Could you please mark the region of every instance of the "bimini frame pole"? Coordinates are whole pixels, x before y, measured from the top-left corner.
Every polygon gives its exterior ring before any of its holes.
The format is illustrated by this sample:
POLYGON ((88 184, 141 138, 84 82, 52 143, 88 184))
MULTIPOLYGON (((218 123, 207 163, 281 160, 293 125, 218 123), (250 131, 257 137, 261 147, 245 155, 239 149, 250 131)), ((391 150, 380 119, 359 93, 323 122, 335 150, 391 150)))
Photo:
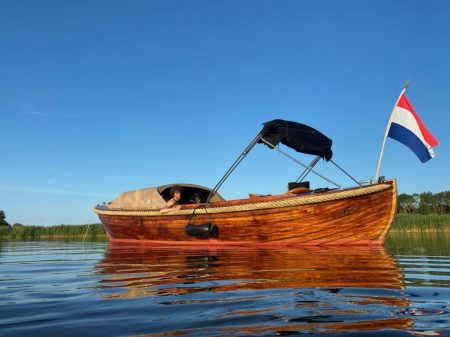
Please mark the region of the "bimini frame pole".
MULTIPOLYGON (((325 180, 334 185, 340 189, 342 188, 341 185, 338 184, 322 175, 312 169, 313 168, 309 169, 307 166, 285 152, 279 148, 276 150, 281 153, 287 157, 311 172, 315 174, 325 180)), ((261 140, 261 141, 273 148, 275 148, 276 147, 262 137, 261 140)))
POLYGON ((380 155, 377 167, 375 178, 375 182, 377 182, 378 181, 379 173, 380 168, 385 145, 387 136, 392 122, 394 112, 400 99, 405 92, 408 87, 410 83, 409 79, 404 86, 404 87, 397 100, 392 111, 387 125, 383 141, 380 155))
POLYGON ((308 166, 308 167, 304 169, 304 170, 301 174, 297 179, 296 182, 303 181, 306 177, 311 171, 314 167, 319 161, 321 157, 320 156, 316 156, 308 166))
POLYGON ((211 198, 215 195, 221 186, 245 157, 258 142, 262 137, 263 133, 262 130, 246 148, 237 159, 231 166, 210 193, 207 199, 206 203, 209 203, 211 198))

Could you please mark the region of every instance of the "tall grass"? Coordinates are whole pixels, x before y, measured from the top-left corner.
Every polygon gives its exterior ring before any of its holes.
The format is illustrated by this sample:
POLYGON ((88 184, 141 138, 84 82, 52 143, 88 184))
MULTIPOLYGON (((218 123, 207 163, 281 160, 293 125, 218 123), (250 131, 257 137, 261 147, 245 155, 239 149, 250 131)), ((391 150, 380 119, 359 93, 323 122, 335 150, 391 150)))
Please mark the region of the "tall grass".
MULTIPOLYGON (((28 226, 16 225, 12 227, 0 227, 0 239, 12 240, 17 239, 40 239, 63 238, 84 238, 85 234, 87 239, 105 239, 107 236, 105 229, 100 223, 95 224, 73 225, 41 226, 28 226)), ((390 232, 431 232, 450 231, 450 214, 430 214, 426 215, 418 214, 406 214, 402 213, 396 216, 390 232)))
POLYGON ((401 213, 396 215, 395 219, 392 226, 391 231, 421 232, 424 231, 450 231, 450 214, 409 214, 401 213))
POLYGON ((26 226, 16 225, 11 228, 3 227, 0 228, 0 239, 35 239, 46 238, 44 239, 53 238, 84 238, 87 231, 86 238, 92 239, 93 238, 106 238, 106 232, 103 226, 99 222, 98 224, 74 225, 39 226, 26 226))

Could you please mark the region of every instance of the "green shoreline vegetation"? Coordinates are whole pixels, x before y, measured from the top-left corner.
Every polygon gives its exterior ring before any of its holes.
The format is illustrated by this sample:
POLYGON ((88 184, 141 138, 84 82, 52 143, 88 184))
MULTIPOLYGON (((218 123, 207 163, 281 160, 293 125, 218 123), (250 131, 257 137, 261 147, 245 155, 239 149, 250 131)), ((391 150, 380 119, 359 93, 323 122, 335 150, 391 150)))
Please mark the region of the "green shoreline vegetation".
MULTIPOLYGON (((426 192, 418 194, 400 194, 398 197, 398 207, 396 216, 389 232, 437 232, 450 231, 450 191, 444 192, 436 193, 426 192)), ((11 226, 6 220, 6 216, 4 211, 0 210, 0 240, 55 239, 61 238, 80 239, 85 239, 94 240, 107 238, 107 234, 103 226, 99 223, 93 224, 71 225, 43 226, 27 226, 20 224, 15 224, 11 226)))
POLYGON ((397 213, 393 223, 390 229, 391 232, 431 232, 450 231, 450 214, 413 214, 397 213))
POLYGON ((55 239, 62 238, 79 239, 94 240, 107 238, 107 234, 101 223, 95 223, 97 224, 73 225, 38 226, 27 226, 19 224, 15 224, 10 227, 0 227, 0 240, 37 239, 55 239))
MULTIPOLYGON (((12 226, 0 226, 0 240, 37 239, 56 239, 61 238, 82 239, 86 236, 86 240, 107 239, 107 234, 103 226, 99 223, 94 224, 74 225, 38 226, 26 226, 19 224, 15 224, 12 226)), ((433 232, 450 231, 450 214, 412 214, 398 213, 390 229, 391 232, 433 232)))
POLYGON ((450 191, 445 191, 437 193, 427 192, 411 194, 398 194, 398 206, 396 216, 390 230, 392 232, 427 232, 450 231, 450 191))

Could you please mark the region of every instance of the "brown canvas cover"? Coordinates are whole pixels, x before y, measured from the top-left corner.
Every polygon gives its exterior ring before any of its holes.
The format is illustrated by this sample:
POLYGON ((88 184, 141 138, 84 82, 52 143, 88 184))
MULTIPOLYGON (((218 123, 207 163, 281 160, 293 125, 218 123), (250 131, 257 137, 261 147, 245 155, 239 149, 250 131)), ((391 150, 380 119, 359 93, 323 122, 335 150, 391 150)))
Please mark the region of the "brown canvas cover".
MULTIPOLYGON (((209 188, 197 185, 189 184, 169 184, 158 187, 153 187, 129 191, 121 193, 117 198, 108 205, 108 209, 119 210, 158 210, 162 208, 166 205, 166 202, 161 195, 160 192, 173 186, 178 185, 184 187, 197 188, 206 191, 212 191, 209 188)), ((218 193, 211 198, 212 202, 224 200, 218 193)))
POLYGON ((124 192, 119 195, 116 199, 109 204, 109 209, 132 210, 139 210, 160 209, 164 207, 166 203, 159 193, 157 187, 151 187, 137 190, 124 192))

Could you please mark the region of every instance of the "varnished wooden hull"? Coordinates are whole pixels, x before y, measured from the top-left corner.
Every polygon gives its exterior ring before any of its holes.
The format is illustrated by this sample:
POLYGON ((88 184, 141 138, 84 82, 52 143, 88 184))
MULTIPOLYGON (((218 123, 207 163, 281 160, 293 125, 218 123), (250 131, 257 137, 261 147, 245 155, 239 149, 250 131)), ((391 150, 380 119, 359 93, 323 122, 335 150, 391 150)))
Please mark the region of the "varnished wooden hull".
POLYGON ((315 194, 289 195, 254 198, 213 203, 205 209, 186 205, 181 210, 168 213, 161 213, 157 211, 118 211, 93 209, 97 212, 112 241, 131 241, 156 245, 208 245, 267 246, 329 245, 382 244, 392 222, 396 211, 397 195, 395 180, 384 183, 352 189, 315 194), (185 233, 185 226, 190 222, 198 225, 212 223, 218 228, 218 233, 215 237, 205 238, 190 236, 185 233))

